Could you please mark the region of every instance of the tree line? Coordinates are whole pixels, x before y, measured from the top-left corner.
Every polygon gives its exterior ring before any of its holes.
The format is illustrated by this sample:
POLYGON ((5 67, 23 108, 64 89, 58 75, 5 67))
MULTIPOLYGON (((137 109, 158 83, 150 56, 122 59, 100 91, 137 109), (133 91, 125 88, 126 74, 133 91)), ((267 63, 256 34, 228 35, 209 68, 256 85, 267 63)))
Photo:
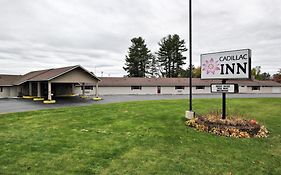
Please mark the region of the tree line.
MULTIPOLYGON (((189 77, 190 70, 188 66, 187 70, 182 67, 187 63, 185 63, 186 57, 182 54, 188 50, 185 45, 185 41, 178 36, 180 35, 174 34, 162 38, 158 44, 159 46, 159 50, 153 54, 146 44, 144 39, 141 37, 136 37, 130 40, 132 44, 129 48, 128 53, 125 58, 125 65, 123 68, 127 73, 126 77, 165 77, 169 78, 176 77, 189 77)), ((281 69, 275 74, 271 76, 268 72, 261 72, 261 66, 257 66, 251 70, 251 74, 253 79, 262 80, 273 80, 281 83, 281 69)), ((192 71, 193 78, 201 78, 201 67, 195 67, 193 66, 191 71, 192 71)))
POLYGON ((154 55, 148 48, 146 44, 145 45, 145 40, 141 37, 131 39, 132 44, 129 48, 128 54, 126 55, 125 62, 125 67, 123 67, 126 72, 128 77, 169 77, 167 78, 176 77, 182 77, 186 74, 183 68, 186 58, 183 54, 187 49, 185 45, 185 41, 179 37, 179 35, 175 34, 173 35, 169 35, 161 39, 159 43, 159 50, 154 55))
POLYGON ((278 73, 276 73, 272 75, 271 75, 267 72, 261 72, 261 66, 257 66, 254 68, 252 68, 251 73, 253 79, 262 80, 271 80, 281 83, 281 68, 276 72, 278 73))

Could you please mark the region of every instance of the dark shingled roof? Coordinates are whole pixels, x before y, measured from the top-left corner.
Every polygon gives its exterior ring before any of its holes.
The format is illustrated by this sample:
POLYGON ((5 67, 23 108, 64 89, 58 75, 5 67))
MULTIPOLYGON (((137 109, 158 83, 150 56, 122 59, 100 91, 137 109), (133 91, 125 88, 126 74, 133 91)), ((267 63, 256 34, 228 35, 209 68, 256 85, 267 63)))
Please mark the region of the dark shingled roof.
POLYGON ((14 83, 17 85, 21 84, 28 81, 44 81, 51 79, 56 76, 65 72, 67 72, 77 67, 78 66, 68 66, 70 67, 66 67, 54 69, 50 69, 35 71, 30 72, 24 75, 18 80, 14 83))
MULTIPOLYGON (((99 86, 102 87, 117 87, 136 86, 185 86, 189 86, 189 79, 187 78, 147 78, 115 77, 102 77, 100 83, 99 81, 99 86)), ((231 81, 227 81, 227 83, 236 83, 242 86, 276 86, 281 87, 281 84, 273 81, 268 81, 248 80, 239 80, 235 81, 233 80, 229 80, 231 81)), ((193 78, 192 80, 193 86, 209 86, 213 83, 221 83, 221 81, 217 80, 202 80, 199 78, 193 78)))
POLYGON ((87 72, 96 78, 99 79, 99 78, 94 75, 95 74, 89 72, 85 69, 79 65, 75 65, 77 66, 62 67, 62 68, 49 69, 37 71, 30 72, 24 75, 18 80, 14 83, 17 85, 21 84, 28 81, 47 81, 57 77, 61 75, 77 68, 80 68, 87 72))
POLYGON ((5 86, 19 85, 25 82, 32 81, 47 81, 57 77, 61 75, 77 68, 80 68, 87 72, 99 80, 99 78, 94 75, 95 74, 89 72, 85 69, 79 65, 75 65, 77 66, 73 66, 58 68, 50 69, 35 71, 30 72, 24 75, 2 75, 3 78, 1 79, 0 77, 0 85, 2 86, 6 85, 5 86))
POLYGON ((0 74, 0 86, 13 86, 13 83, 22 77, 20 76, 22 75, 8 75, 0 74))

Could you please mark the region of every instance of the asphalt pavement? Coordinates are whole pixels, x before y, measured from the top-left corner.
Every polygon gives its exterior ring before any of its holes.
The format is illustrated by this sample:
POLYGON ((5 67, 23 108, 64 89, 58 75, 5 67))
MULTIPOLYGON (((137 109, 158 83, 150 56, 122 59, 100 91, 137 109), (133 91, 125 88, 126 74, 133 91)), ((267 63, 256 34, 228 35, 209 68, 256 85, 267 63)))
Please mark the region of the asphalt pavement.
MULTIPOLYGON (((138 101, 153 100, 176 99, 187 99, 190 97, 187 95, 115 95, 113 96, 105 96, 101 97, 105 100, 99 101, 93 101, 92 98, 86 99, 82 99, 78 97, 58 98, 56 104, 44 104, 41 102, 35 102, 29 99, 23 99, 19 98, 11 99, 0 99, 0 114, 4 113, 19 112, 38 110, 45 109, 64 107, 73 106, 81 106, 95 104, 117 103, 120 102, 138 101)), ((227 98, 281 98, 281 94, 227 94, 227 98)), ((194 94, 193 97, 194 99, 207 98, 221 98, 221 94, 194 94)))

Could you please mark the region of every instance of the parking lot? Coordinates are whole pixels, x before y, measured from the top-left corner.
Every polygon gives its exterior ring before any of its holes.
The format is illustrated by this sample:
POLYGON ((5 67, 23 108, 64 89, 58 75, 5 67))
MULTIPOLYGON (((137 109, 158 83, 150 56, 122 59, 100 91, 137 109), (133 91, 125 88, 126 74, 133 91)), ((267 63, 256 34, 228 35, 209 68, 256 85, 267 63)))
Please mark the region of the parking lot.
MULTIPOLYGON (((103 96, 104 100, 100 101, 93 101, 92 98, 82 99, 78 97, 58 98, 56 104, 44 104, 41 102, 35 102, 31 100, 18 98, 16 99, 0 99, 0 113, 20 112, 27 111, 37 110, 71 106, 80 106, 94 104, 116 103, 119 102, 140 101, 147 100, 153 100, 176 99, 188 99, 189 95, 118 95, 114 96, 103 96)), ((228 94, 227 97, 230 98, 281 98, 281 94, 228 94)), ((222 96, 219 94, 197 94, 193 95, 193 99, 204 98, 219 98, 222 96)))

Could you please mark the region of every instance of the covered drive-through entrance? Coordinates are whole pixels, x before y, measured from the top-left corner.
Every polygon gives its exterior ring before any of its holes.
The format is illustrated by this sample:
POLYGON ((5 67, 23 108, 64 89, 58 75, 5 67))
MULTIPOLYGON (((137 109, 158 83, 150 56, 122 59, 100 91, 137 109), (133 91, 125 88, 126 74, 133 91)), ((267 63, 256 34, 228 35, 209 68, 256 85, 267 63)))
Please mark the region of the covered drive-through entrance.
POLYGON ((44 99, 50 101, 57 97, 68 96, 74 96, 78 95, 85 96, 85 84, 95 84, 95 96, 98 97, 98 83, 100 80, 94 74, 89 72, 82 67, 78 65, 78 66, 67 67, 63 68, 43 70, 41 71, 31 72, 23 76, 20 81, 19 84, 20 87, 19 96, 31 96, 44 99), (75 85, 80 84, 82 87, 82 94, 75 94, 75 85))

